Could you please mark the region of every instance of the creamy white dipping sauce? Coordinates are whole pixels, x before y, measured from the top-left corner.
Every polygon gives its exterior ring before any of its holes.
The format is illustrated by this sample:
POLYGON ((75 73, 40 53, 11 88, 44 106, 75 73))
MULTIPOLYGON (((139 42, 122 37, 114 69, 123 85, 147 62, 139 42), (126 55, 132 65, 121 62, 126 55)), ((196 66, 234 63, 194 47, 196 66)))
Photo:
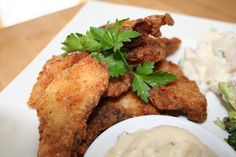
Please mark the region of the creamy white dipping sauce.
POLYGON ((105 157, 216 157, 216 154, 206 145, 188 131, 184 129, 172 126, 161 126, 146 130, 140 130, 134 133, 121 135, 118 139, 117 143, 108 151, 105 157))

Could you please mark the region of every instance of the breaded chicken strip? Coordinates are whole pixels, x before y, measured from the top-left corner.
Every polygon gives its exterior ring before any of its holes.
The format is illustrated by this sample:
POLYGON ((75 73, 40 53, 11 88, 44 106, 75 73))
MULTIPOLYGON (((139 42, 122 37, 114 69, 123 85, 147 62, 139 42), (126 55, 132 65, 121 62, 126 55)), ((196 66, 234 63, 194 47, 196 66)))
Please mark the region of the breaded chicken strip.
POLYGON ((114 98, 102 98, 102 99, 99 103, 99 104, 95 109, 90 116, 88 123, 87 133, 87 138, 85 142, 81 144, 78 148, 81 153, 81 154, 85 152, 88 147, 96 137, 100 135, 103 131, 115 124, 119 122, 132 117, 144 115, 159 114, 158 110, 150 104, 146 104, 138 98, 136 94, 132 92, 125 92, 127 93, 123 93, 120 97, 114 98))
POLYGON ((108 87, 104 93, 103 92, 103 96, 114 97, 116 97, 122 94, 123 93, 128 91, 131 86, 132 77, 127 73, 125 73, 124 76, 120 76, 116 78, 114 77, 112 78, 111 76, 109 79, 109 83, 108 87))
POLYGON ((32 107, 36 107, 37 103, 37 102, 41 97, 44 94, 45 90, 49 84, 53 81, 55 77, 61 73, 61 72, 67 68, 71 67, 71 66, 79 61, 88 55, 88 53, 86 52, 79 52, 81 53, 76 53, 69 55, 65 57, 60 56, 54 56, 46 62, 47 63, 43 66, 43 70, 40 73, 37 79, 37 81, 33 88, 30 98, 28 102, 28 105, 32 107))
MULTIPOLYGON (((86 122, 88 117, 95 107, 99 101, 101 96, 106 89, 108 85, 108 78, 109 78, 107 66, 100 64, 97 60, 92 58, 91 56, 87 56, 75 63, 70 67, 64 70, 60 70, 57 72, 61 72, 46 86, 44 94, 36 102, 35 108, 36 107, 38 115, 40 122, 39 130, 40 136, 40 140, 38 152, 38 157, 70 157, 76 155, 76 147, 77 143, 85 138, 87 125, 86 122)), ((48 75, 42 76, 44 74, 40 73, 41 77, 48 77, 48 75)), ((50 66, 54 66, 52 63, 50 66)))
POLYGON ((150 97, 149 97, 153 105, 157 107, 160 111, 175 111, 180 112, 186 114, 187 118, 193 121, 198 122, 202 122, 206 120, 207 113, 206 108, 207 108, 207 104, 205 96, 201 94, 195 81, 192 81, 185 77, 184 75, 177 65, 168 61, 164 61, 159 64, 158 64, 156 69, 157 71, 162 70, 170 72, 176 75, 178 79, 176 81, 164 86, 152 88, 150 91, 150 97))

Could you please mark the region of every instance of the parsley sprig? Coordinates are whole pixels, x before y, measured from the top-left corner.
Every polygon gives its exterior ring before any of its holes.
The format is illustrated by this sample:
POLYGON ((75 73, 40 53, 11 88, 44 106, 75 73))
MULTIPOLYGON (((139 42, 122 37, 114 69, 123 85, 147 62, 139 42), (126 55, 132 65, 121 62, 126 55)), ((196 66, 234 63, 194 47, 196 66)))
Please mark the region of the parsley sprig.
POLYGON ((140 96, 143 101, 147 103, 149 94, 150 86, 153 87, 157 87, 163 85, 165 85, 177 79, 175 75, 172 74, 165 71, 161 71, 155 72, 153 70, 154 66, 154 62, 147 62, 142 65, 140 64, 139 63, 134 74, 133 82, 132 83, 132 87, 134 92, 137 92, 137 95, 140 96))
POLYGON ((144 102, 148 103, 149 91, 151 87, 155 87, 167 84, 177 79, 176 76, 170 73, 163 71, 153 72, 154 62, 148 62, 141 65, 139 63, 134 71, 128 63, 126 59, 126 51, 123 47, 125 42, 130 42, 132 38, 136 38, 140 35, 138 32, 131 30, 120 29, 121 24, 128 19, 124 19, 122 20, 116 20, 114 24, 107 24, 105 29, 95 27, 91 27, 86 33, 85 35, 78 33, 71 33, 62 44, 65 46, 61 48, 65 51, 62 55, 65 56, 72 52, 79 51, 87 51, 91 52, 91 56, 95 58, 100 62, 106 62, 108 66, 109 70, 109 76, 114 77, 123 76, 126 71, 132 75, 133 75, 132 86, 133 91, 137 93, 137 94, 144 102))

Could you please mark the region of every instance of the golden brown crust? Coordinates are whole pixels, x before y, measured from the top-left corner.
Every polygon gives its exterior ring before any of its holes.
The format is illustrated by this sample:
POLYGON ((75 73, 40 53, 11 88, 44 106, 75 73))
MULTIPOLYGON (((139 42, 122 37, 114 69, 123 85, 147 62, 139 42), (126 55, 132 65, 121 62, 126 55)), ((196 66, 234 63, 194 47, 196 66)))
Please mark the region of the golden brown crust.
POLYGON ((143 64, 147 62, 158 62, 164 60, 166 53, 166 51, 158 46, 159 45, 148 45, 146 46, 137 48, 130 51, 127 55, 127 61, 131 63, 132 64, 139 64, 137 63, 143 64))
POLYGON ((132 39, 132 42, 129 42, 125 44, 125 47, 129 49, 131 49, 136 48, 140 46, 145 42, 146 38, 150 37, 151 36, 157 38, 161 37, 160 27, 163 25, 168 25, 172 26, 174 23, 174 21, 169 14, 166 14, 162 15, 155 15, 147 16, 147 17, 135 20, 133 20, 125 21, 121 26, 122 29, 127 29, 136 31, 140 33, 141 34, 139 37, 132 39))
POLYGON ((154 107, 150 104, 146 104, 138 98, 136 94, 132 92, 126 92, 128 93, 123 93, 120 97, 114 98, 102 98, 98 105, 90 116, 90 118, 88 122, 87 134, 87 138, 85 142, 81 144, 78 148, 79 151, 82 155, 86 150, 87 148, 97 136, 98 136, 105 130, 115 124, 119 122, 129 118, 143 115, 158 114, 159 114, 159 111, 154 107))
POLYGON ((151 35, 155 37, 159 37, 161 36, 160 27, 163 25, 174 25, 174 21, 171 16, 167 13, 163 15, 154 15, 148 16, 144 18, 142 18, 135 20, 129 20, 122 23, 121 28, 123 29, 127 29, 136 31, 140 33, 144 36, 146 36, 151 35))
POLYGON ((206 118, 206 99, 199 91, 195 82, 187 79, 176 64, 163 60, 166 56, 176 51, 179 46, 181 41, 177 38, 161 38, 160 26, 165 25, 173 25, 174 21, 169 14, 163 15, 153 15, 141 19, 125 21, 120 28, 138 31, 141 35, 130 42, 124 43, 124 46, 127 51, 127 60, 133 68, 139 63, 152 62, 156 62, 155 70, 164 70, 175 74, 179 79, 165 86, 158 87, 150 89, 150 104, 146 104, 134 93, 129 91, 133 77, 126 72, 124 76, 116 78, 109 78, 106 63, 99 63, 86 52, 76 53, 70 55, 64 58, 60 56, 55 56, 44 65, 42 72, 40 72, 37 82, 34 86, 28 104, 32 107, 36 108, 40 122, 39 130, 40 134, 40 141, 38 155, 40 157, 50 157, 54 156, 63 157, 74 157, 83 156, 88 147, 96 137, 109 127, 121 121, 132 117, 144 115, 164 113, 174 111, 181 112, 187 115, 187 118, 196 122, 203 122, 206 118))
POLYGON ((41 97, 43 95, 44 91, 51 82, 55 78, 64 70, 67 68, 71 67, 72 65, 76 63, 80 60, 87 56, 89 54, 86 52, 82 52, 78 53, 75 53, 65 57, 60 56, 54 56, 46 62, 47 63, 43 66, 43 70, 40 72, 36 83, 33 87, 31 95, 28 102, 28 105, 32 107, 36 107, 37 102, 41 97))
POLYGON ((46 87, 45 91, 35 106, 40 120, 39 133, 40 131, 40 141, 38 153, 38 157, 50 157, 54 156, 61 157, 66 157, 71 156, 76 153, 75 146, 77 142, 83 140, 86 134, 86 122, 90 114, 99 101, 101 96, 107 87, 108 85, 108 71, 106 66, 102 65, 97 61, 90 56, 87 56, 71 66, 71 67, 59 72, 58 76, 53 79, 50 84, 46 87))
POLYGON ((176 75, 179 80, 179 78, 183 78, 187 79, 179 67, 174 63, 170 61, 165 60, 155 65, 154 70, 157 71, 164 70, 162 71, 167 71, 176 75))
POLYGON ((166 56, 171 54, 175 52, 179 47, 181 42, 178 38, 170 38, 172 39, 165 38, 161 38, 147 37, 136 46, 138 47, 133 47, 127 54, 127 60, 132 64, 136 64, 140 63, 142 64, 146 62, 159 62, 165 59, 166 56))
POLYGON ((160 46, 160 47, 166 51, 166 56, 171 54, 175 52, 179 47, 181 43, 181 40, 175 37, 170 39, 166 38, 159 38, 157 39, 160 46))
POLYGON ((177 65, 167 61, 162 61, 164 62, 161 62, 156 70, 164 70, 172 73, 176 75, 178 78, 176 81, 164 86, 152 88, 150 91, 150 99, 154 106, 156 106, 159 110, 164 111, 177 111, 186 114, 187 118, 193 121, 198 122, 202 122, 206 120, 207 113, 206 109, 207 105, 206 98, 201 94, 195 81, 192 81, 186 78, 181 71, 177 65))
POLYGON ((125 73, 124 76, 120 76, 116 78, 114 78, 110 77, 109 79, 109 83, 108 87, 104 93, 103 92, 103 96, 110 97, 116 97, 129 90, 130 86, 131 86, 131 82, 132 78, 128 73, 125 73))
MULTIPOLYGON (((163 25, 172 25, 175 23, 169 14, 165 14, 163 15, 154 15, 148 16, 144 18, 133 20, 124 21, 121 26, 121 29, 127 29, 136 31, 140 33, 141 34, 139 37, 135 38, 130 42, 125 43, 125 47, 130 50, 127 54, 127 61, 132 64, 136 64, 140 63, 142 64, 146 62, 158 62, 164 59, 166 55, 170 54, 177 50, 180 44, 180 40, 177 38, 167 39, 169 38, 160 38, 161 36, 160 27, 163 25)), ((105 29, 106 26, 101 27, 105 29)))
POLYGON ((181 40, 175 37, 173 38, 169 38, 171 39, 163 37, 159 38, 158 38, 149 37, 145 39, 139 46, 142 46, 147 45, 152 46, 156 45, 163 49, 164 51, 165 49, 166 55, 169 55, 175 52, 179 47, 181 43, 181 40))

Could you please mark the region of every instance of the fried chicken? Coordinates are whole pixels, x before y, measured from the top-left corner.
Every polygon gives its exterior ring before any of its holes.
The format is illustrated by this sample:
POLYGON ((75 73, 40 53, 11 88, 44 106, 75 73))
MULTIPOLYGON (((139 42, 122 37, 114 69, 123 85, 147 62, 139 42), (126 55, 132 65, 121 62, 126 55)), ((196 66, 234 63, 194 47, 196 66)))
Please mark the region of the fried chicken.
POLYGON ((109 83, 108 87, 104 93, 103 92, 103 96, 114 97, 116 97, 120 95, 125 92, 127 92, 130 87, 131 87, 131 83, 132 77, 127 73, 125 73, 124 76, 120 76, 116 78, 114 77, 115 78, 110 77, 109 79, 109 83))
POLYGON ((122 48, 126 53, 127 62, 130 64, 131 69, 135 68, 138 64, 142 64, 148 62, 155 62, 155 71, 164 70, 176 75, 178 79, 168 85, 152 88, 149 93, 149 104, 144 103, 136 94, 130 91, 132 80, 132 72, 126 73, 122 76, 115 78, 109 77, 108 68, 105 62, 100 63, 89 55, 89 52, 85 52, 73 53, 65 57, 59 56, 55 56, 46 63, 40 73, 36 83, 33 88, 28 104, 32 107, 36 108, 40 123, 39 129, 40 137, 38 157, 82 157, 93 140, 101 134, 106 129, 119 122, 132 117, 144 115, 169 113, 173 111, 180 112, 186 114, 187 118, 196 122, 203 122, 206 118, 206 99, 200 92, 195 82, 186 78, 178 66, 165 60, 166 56, 175 52, 178 48, 181 42, 178 38, 174 38, 170 39, 161 37, 160 27, 163 25, 173 25, 174 21, 169 14, 163 15, 154 15, 135 20, 128 20, 122 23, 121 29, 133 30, 139 32, 140 36, 131 40, 131 42, 126 42, 122 48))
MULTIPOLYGON (((154 15, 139 19, 135 20, 130 20, 126 21, 121 25, 121 29, 126 29, 138 31, 141 35, 140 37, 133 39, 131 43, 126 43, 126 48, 129 47, 131 51, 127 54, 127 61, 132 64, 142 63, 140 64, 142 64, 146 62, 158 62, 164 59, 166 55, 167 45, 167 43, 173 47, 174 47, 171 41, 173 41, 166 38, 166 40, 158 40, 154 37, 161 37, 160 28, 163 25, 173 25, 174 21, 173 20, 169 14, 164 14, 166 15, 154 15), (148 36, 152 34, 152 37, 148 36), (152 43, 150 38, 152 38, 152 43), (138 41, 138 43, 135 42, 138 41)), ((129 89, 131 85, 131 76, 126 73, 124 76, 121 76, 117 78, 110 78, 109 81, 109 85, 103 96, 117 97, 118 96, 129 89)), ((176 44, 175 48, 176 47, 178 47, 179 43, 175 42, 176 44)), ((102 28, 106 28, 105 24, 102 28)))
POLYGON ((167 13, 163 15, 154 15, 148 16, 144 18, 142 18, 135 20, 129 20, 122 23, 121 28, 124 29, 132 30, 136 31, 140 33, 144 36, 146 36, 151 35, 155 37, 159 37, 161 36, 160 27, 163 25, 173 25, 174 23, 174 21, 171 16, 167 13))
POLYGON ((90 116, 88 123, 87 133, 87 140, 78 147, 79 151, 78 152, 84 153, 89 145, 91 144, 94 139, 98 136, 105 130, 115 124, 119 122, 132 117, 144 115, 159 114, 159 111, 154 107, 150 104, 146 104, 138 98, 136 94, 132 92, 125 92, 127 93, 123 93, 120 97, 114 98, 102 98, 98 105, 90 116))
POLYGON ((178 38, 170 38, 172 39, 164 38, 159 38, 149 37, 144 40, 136 47, 130 50, 127 54, 127 61, 132 64, 136 64, 140 63, 142 64, 146 62, 159 62, 165 59, 166 56, 171 54, 175 52, 178 48, 181 42, 178 38))
POLYGON ((135 20, 129 20, 122 23, 121 28, 123 29, 127 29, 136 31, 140 33, 141 34, 139 37, 132 39, 132 42, 125 43, 125 47, 130 50, 134 48, 140 47, 145 41, 148 37, 153 36, 151 37, 157 38, 161 37, 160 27, 163 25, 170 25, 170 26, 174 25, 174 21, 169 14, 166 14, 162 15, 157 15, 147 16, 147 17, 135 20))
MULTIPOLYGON (((86 57, 79 59, 72 65, 64 70, 62 68, 58 68, 58 72, 54 71, 55 75, 45 88, 43 92, 33 106, 37 109, 38 116, 40 121, 39 131, 40 135, 40 140, 38 154, 39 157, 69 157, 76 154, 76 145, 85 138, 87 125, 86 122, 90 114, 98 103, 101 96, 108 86, 108 69, 106 65, 101 64, 90 56, 86 56, 86 57)), ((47 80, 49 76, 46 71, 49 69, 54 69, 54 62, 50 62, 56 59, 53 59, 44 66, 43 72, 40 73, 39 80, 43 79, 47 80)), ((34 94, 34 90, 41 86, 36 84, 33 90, 31 97, 35 96, 34 94)), ((64 64, 61 62, 67 62, 68 57, 64 59, 59 59, 60 64, 64 64)), ((77 55, 69 56, 70 57, 77 57, 77 55)))
POLYGON ((166 15, 157 15, 149 16, 145 18, 141 19, 125 21, 121 26, 122 29, 128 29, 133 30, 138 32, 142 35, 134 39, 132 39, 132 42, 124 44, 126 45, 124 46, 130 50, 127 55, 127 61, 132 64, 136 64, 140 63, 142 64, 146 62, 158 62, 163 60, 166 56, 167 55, 172 53, 177 50, 180 44, 180 40, 177 38, 167 39, 169 38, 160 38, 161 36, 160 27, 163 25, 173 25, 174 21, 173 20, 169 14, 164 14, 166 15))
POLYGON ((37 103, 37 101, 41 98, 45 91, 45 90, 49 84, 53 81, 55 77, 61 73, 61 72, 67 68, 71 67, 71 66, 79 61, 88 55, 90 53, 85 52, 81 52, 79 53, 75 53, 65 57, 59 56, 54 56, 46 62, 44 66, 43 65, 43 69, 40 73, 37 79, 37 81, 33 88, 31 95, 28 102, 28 105, 32 107, 36 107, 37 103))
POLYGON ((139 64, 137 63, 144 64, 146 62, 158 62, 164 60, 166 53, 166 51, 159 46, 157 45, 148 45, 146 46, 137 48, 130 51, 127 55, 127 59, 129 63, 134 64, 139 64))
POLYGON ((160 46, 160 47, 166 51, 166 56, 171 54, 175 52, 179 47, 181 43, 181 40, 175 37, 170 39, 163 37, 164 38, 159 38, 158 37, 157 42, 160 46))
POLYGON ((164 61, 159 64, 158 64, 156 69, 157 71, 162 70, 170 72, 176 75, 178 79, 176 81, 164 86, 152 88, 150 91, 150 97, 149 97, 153 105, 157 107, 160 111, 175 111, 180 112, 186 114, 187 118, 193 121, 198 122, 202 122, 206 120, 207 112, 206 110, 207 104, 206 98, 201 94, 197 85, 195 81, 192 81, 185 77, 184 75, 177 65, 168 61, 164 61))

